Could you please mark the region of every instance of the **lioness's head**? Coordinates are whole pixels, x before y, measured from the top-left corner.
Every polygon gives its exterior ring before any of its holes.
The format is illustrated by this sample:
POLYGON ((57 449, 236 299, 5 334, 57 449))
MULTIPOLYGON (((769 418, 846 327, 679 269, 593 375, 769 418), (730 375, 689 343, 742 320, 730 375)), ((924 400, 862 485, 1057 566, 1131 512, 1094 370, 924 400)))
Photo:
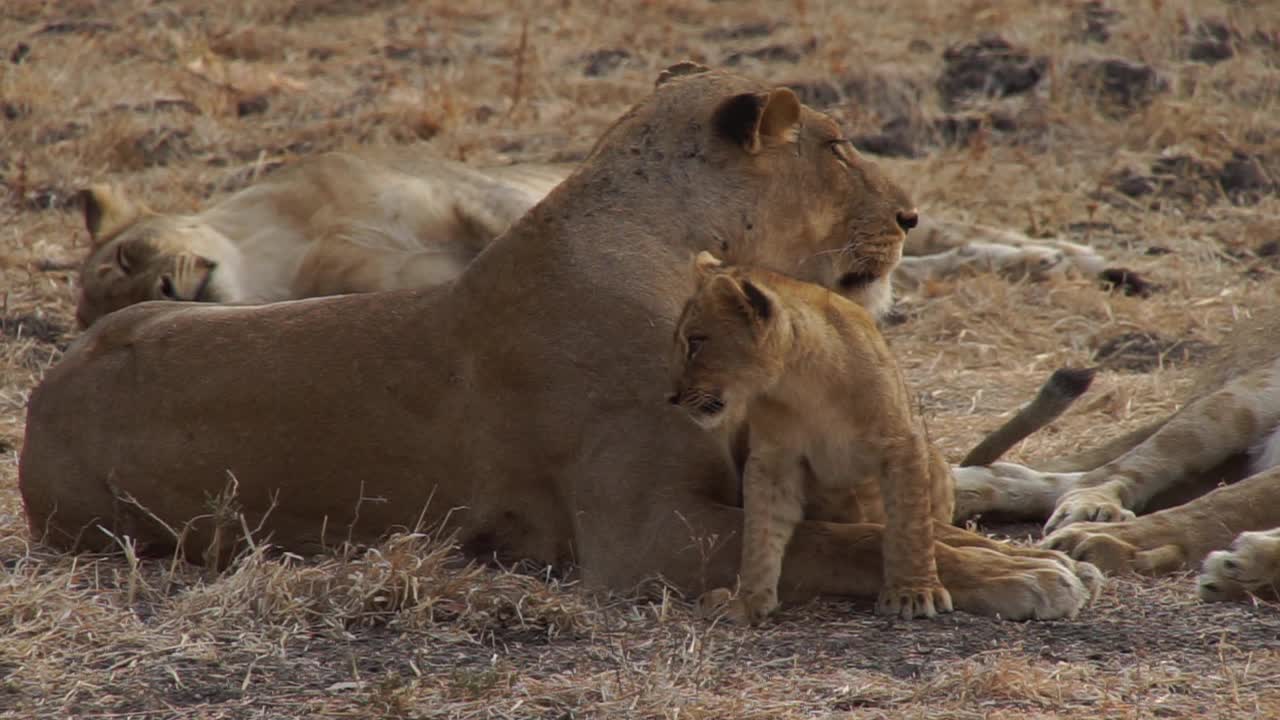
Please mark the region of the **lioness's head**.
POLYGON ((81 193, 86 227, 93 242, 93 248, 81 268, 79 280, 80 292, 76 315, 79 326, 85 329, 103 315, 133 304, 149 300, 178 300, 212 302, 229 302, 215 276, 218 265, 209 251, 228 243, 222 235, 194 218, 156 214, 132 202, 117 188, 96 184, 81 193))
POLYGON ((900 259, 906 232, 918 223, 918 214, 908 194, 871 162, 859 155, 833 118, 801 104, 792 90, 683 62, 660 75, 654 94, 625 114, 595 146, 580 180, 595 186, 612 206, 648 204, 631 211, 669 217, 696 250, 711 250, 730 264, 760 266, 828 287, 863 305, 875 315, 887 309, 890 298, 889 275, 900 259))
POLYGON ((742 268, 726 268, 714 256, 704 251, 697 256, 694 265, 698 282, 696 291, 684 306, 675 331, 671 362, 673 389, 668 401, 686 410, 694 421, 705 428, 713 428, 777 381, 783 370, 786 339, 781 336, 786 325, 783 308, 771 291, 742 268))

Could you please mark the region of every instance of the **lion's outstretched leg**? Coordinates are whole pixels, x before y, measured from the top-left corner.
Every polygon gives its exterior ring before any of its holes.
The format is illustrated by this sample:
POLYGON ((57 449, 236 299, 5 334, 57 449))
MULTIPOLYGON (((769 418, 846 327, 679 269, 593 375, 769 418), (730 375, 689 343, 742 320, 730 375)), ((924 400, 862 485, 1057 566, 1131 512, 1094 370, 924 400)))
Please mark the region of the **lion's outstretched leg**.
POLYGON ((1046 534, 1081 521, 1113 522, 1133 519, 1135 511, 1142 509, 1153 496, 1179 483, 1193 474, 1213 468, 1232 455, 1247 452, 1280 422, 1280 363, 1272 363, 1231 380, 1220 389, 1198 399, 1179 411, 1148 439, 1118 459, 1086 474, 1059 501, 1046 526, 1046 534))
MULTIPOLYGON (((585 538, 578 546, 615 552, 612 571, 655 567, 672 585, 697 593, 709 588, 732 587, 736 578, 744 517, 741 508, 719 504, 699 496, 687 496, 664 511, 652 507, 650 517, 638 527, 633 516, 605 518, 579 524, 579 533, 607 532, 611 536, 602 547, 585 538)), ((958 610, 1013 619, 1046 619, 1074 617, 1089 601, 1093 590, 1075 570, 1052 558, 1017 556, 984 547, 979 542, 973 546, 934 545, 938 574, 958 610)), ((883 587, 883 525, 803 521, 796 527, 785 556, 777 593, 783 602, 803 601, 818 596, 876 597, 883 587)), ((644 576, 637 574, 607 578, 592 571, 591 566, 606 559, 596 552, 583 559, 584 574, 591 584, 639 582, 644 576)))
POLYGON ((1129 572, 1156 575, 1193 567, 1213 551, 1226 549, 1240 533, 1280 527, 1280 505, 1274 501, 1280 493, 1280 468, 1275 468, 1222 488, 1184 504, 1139 517, 1127 523, 1075 523, 1052 534, 1041 543, 1043 547, 1066 552, 1074 558, 1092 563, 1109 573, 1129 572))
POLYGON ((980 514, 997 513, 1004 517, 1033 520, 1042 520, 1051 514, 1062 496, 1076 485, 1084 473, 1059 473, 1043 472, 1013 463, 999 462, 986 466, 954 467, 952 471, 956 492, 955 521, 960 522, 980 514))

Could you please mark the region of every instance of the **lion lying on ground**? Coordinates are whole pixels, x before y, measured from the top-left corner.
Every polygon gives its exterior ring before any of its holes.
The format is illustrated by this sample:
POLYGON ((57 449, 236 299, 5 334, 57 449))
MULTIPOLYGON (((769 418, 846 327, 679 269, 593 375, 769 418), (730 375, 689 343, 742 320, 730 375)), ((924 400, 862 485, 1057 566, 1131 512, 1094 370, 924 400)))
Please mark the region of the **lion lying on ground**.
MULTIPOLYGON (((587 587, 626 589, 656 575, 691 593, 734 583, 743 521, 730 439, 694 429, 665 399, 670 383, 665 360, 681 304, 695 288, 690 260, 700 251, 714 251, 731 263, 759 265, 833 288, 876 312, 884 309, 890 275, 917 214, 905 192, 854 151, 830 117, 801 105, 792 91, 684 63, 662 74, 655 92, 614 123, 575 172, 475 258, 453 282, 426 289, 350 295, 250 306, 147 302, 106 316, 75 341, 31 395, 19 471, 25 508, 33 535, 61 548, 103 548, 128 535, 140 550, 226 560, 243 528, 257 528, 277 546, 308 553, 348 539, 367 542, 398 528, 445 526, 471 556, 575 567, 587 587)), ((964 530, 946 529, 934 547, 939 577, 957 609, 1012 618, 1072 617, 1089 600, 1093 568, 1059 555, 1026 558, 964 530)), ((882 525, 802 521, 795 530, 778 587, 783 598, 878 594, 883 586, 882 525)))
POLYGON ((450 280, 484 247, 567 176, 572 166, 532 164, 478 168, 438 158, 418 146, 327 153, 284 169, 194 215, 158 214, 131 200, 118 188, 99 184, 81 192, 85 221, 93 246, 81 269, 77 318, 82 329, 109 312, 150 299, 235 303, 259 303, 346 293, 426 287, 450 280))
MULTIPOLYGON (((958 518, 984 513, 1047 519, 1045 547, 1060 549, 1111 572, 1132 571, 1155 575, 1193 568, 1203 561, 1198 590, 1204 600, 1225 600, 1280 588, 1280 407, 1280 312, 1268 308, 1263 316, 1237 326, 1199 378, 1187 402, 1175 414, 1091 451, 1046 464, 1043 472, 1008 463, 958 468, 958 518), (1240 481, 1214 490, 1220 482, 1240 481)), ((995 457, 974 458, 981 464, 995 457)))
MULTIPOLYGON (((454 278, 475 255, 568 175, 573 166, 528 164, 475 168, 435 156, 419 146, 326 153, 281 170, 194 215, 159 214, 132 200, 118 187, 95 185, 80 194, 92 248, 81 269, 77 319, 82 329, 110 311, 149 300, 257 303, 348 293, 431 287, 454 278)), ((903 261, 894 271, 894 283, 911 289, 930 279, 962 273, 995 271, 1010 276, 1040 279, 1076 272, 1093 277, 1102 271, 1104 261, 1088 247, 1058 240, 1033 240, 1021 234, 977 225, 926 218, 907 244, 903 261)))

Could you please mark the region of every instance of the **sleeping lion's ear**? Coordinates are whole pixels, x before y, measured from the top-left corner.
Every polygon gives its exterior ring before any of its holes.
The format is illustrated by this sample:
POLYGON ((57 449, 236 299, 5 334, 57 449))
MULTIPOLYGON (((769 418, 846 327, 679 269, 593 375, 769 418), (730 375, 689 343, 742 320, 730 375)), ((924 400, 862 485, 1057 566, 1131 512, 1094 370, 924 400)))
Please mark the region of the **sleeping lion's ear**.
POLYGON ((722 267, 723 263, 711 253, 705 250, 698 253, 694 260, 694 267, 695 273, 699 278, 703 278, 718 268, 722 267))
POLYGON ((726 139, 739 145, 752 154, 759 152, 764 145, 794 142, 800 119, 801 103, 793 91, 783 86, 766 93, 745 93, 734 96, 724 101, 715 111, 713 122, 717 132, 726 139))
POLYGON ((655 87, 659 87, 674 78, 682 76, 698 74, 709 72, 709 68, 700 64, 690 61, 683 61, 673 65, 662 71, 655 82, 655 87))
POLYGON ((82 205, 86 228, 95 245, 118 232, 132 222, 140 215, 141 211, 119 188, 104 184, 96 184, 81 191, 78 195, 82 205))

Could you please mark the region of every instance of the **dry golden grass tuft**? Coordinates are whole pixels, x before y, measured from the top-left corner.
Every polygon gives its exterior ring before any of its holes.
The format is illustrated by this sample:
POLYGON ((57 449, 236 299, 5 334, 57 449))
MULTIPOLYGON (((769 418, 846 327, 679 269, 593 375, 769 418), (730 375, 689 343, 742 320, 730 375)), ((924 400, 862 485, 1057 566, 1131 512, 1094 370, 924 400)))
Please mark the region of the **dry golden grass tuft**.
POLYGON ((955 459, 1009 415, 1056 366, 1094 364, 1097 350, 1124 336, 1149 337, 1146 354, 1104 367, 1088 396, 1064 418, 1014 450, 1013 459, 1031 460, 1074 450, 1177 408, 1200 356, 1238 319, 1275 302, 1280 251, 1280 4, 1221 0, 832 3, 659 0, 643 3, 264 0, 249 3, 131 0, 8 0, 0 4, 0 717, 394 717, 939 718, 1280 717, 1280 610, 1271 605, 1201 606, 1185 576, 1160 581, 1118 580, 1075 622, 1014 624, 961 615, 911 624, 874 617, 867 602, 824 602, 789 610, 754 632, 706 625, 660 585, 629 598, 592 598, 539 568, 500 569, 462 562, 446 539, 415 533, 309 558, 280 554, 263 542, 221 571, 128 555, 70 556, 30 546, 15 486, 27 394, 73 338, 74 269, 88 248, 73 194, 90 181, 115 181, 159 210, 190 211, 306 154, 363 144, 425 142, 445 156, 468 161, 569 160, 581 157, 605 126, 649 89, 660 68, 685 57, 793 84, 844 122, 863 145, 906 155, 882 160, 929 212, 1087 243, 1158 285, 1148 298, 1128 297, 1080 279, 1037 284, 981 276, 936 284, 902 300, 907 321, 889 331, 928 419, 931 436, 955 459), (977 82, 1007 85, 1011 95, 943 100, 937 87, 949 52, 995 33, 1012 47, 981 58, 977 82))

